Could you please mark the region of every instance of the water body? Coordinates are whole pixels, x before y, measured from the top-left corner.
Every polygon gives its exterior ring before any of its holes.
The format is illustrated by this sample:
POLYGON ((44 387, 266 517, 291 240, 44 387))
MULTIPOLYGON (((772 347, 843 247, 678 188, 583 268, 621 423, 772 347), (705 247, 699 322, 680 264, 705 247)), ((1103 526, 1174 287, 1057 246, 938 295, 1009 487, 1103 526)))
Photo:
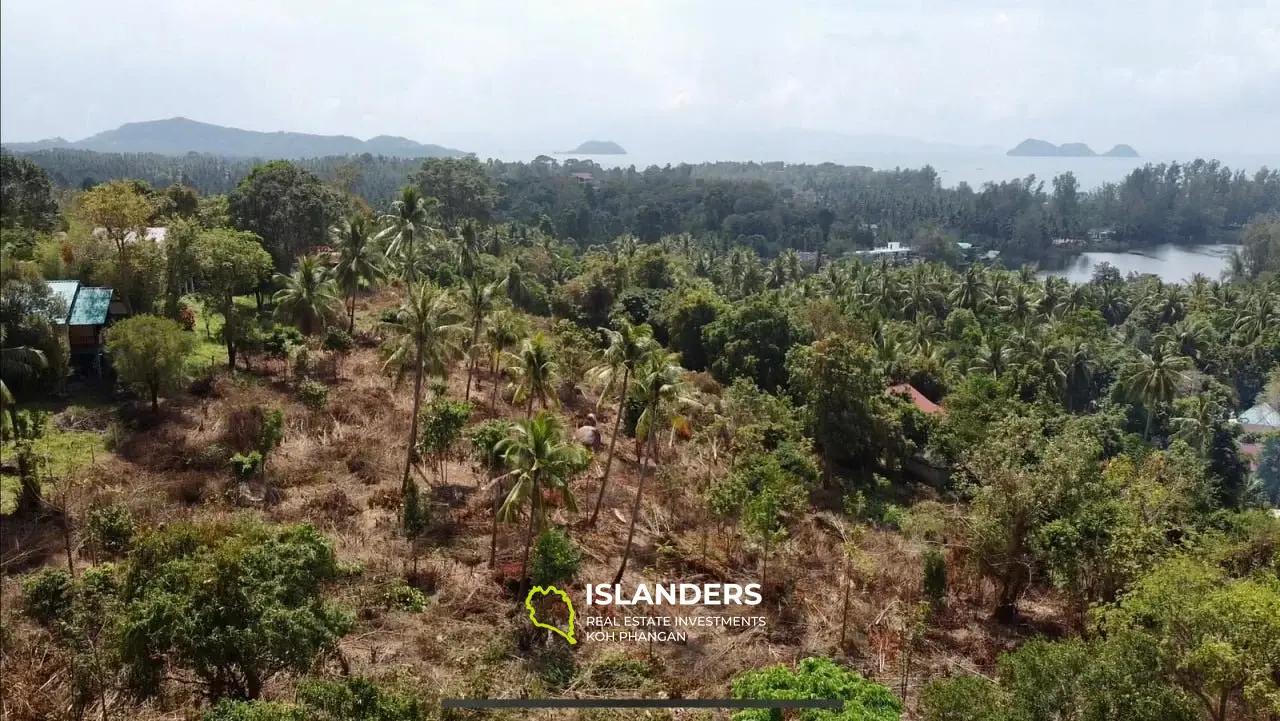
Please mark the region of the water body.
MULTIPOLYGON (((551 155, 561 162, 571 158, 590 160, 605 168, 634 166, 638 171, 648 167, 719 161, 762 162, 781 160, 791 163, 816 163, 830 162, 842 165, 860 165, 882 170, 920 168, 928 165, 936 169, 943 187, 955 187, 964 181, 976 189, 984 183, 1020 179, 1032 175, 1044 182, 1047 193, 1052 191, 1052 177, 1069 171, 1073 173, 1082 189, 1089 190, 1110 182, 1120 182, 1132 171, 1145 165, 1172 162, 1188 163, 1199 157, 1219 160, 1224 166, 1252 174, 1263 167, 1280 168, 1280 155, 1253 155, 1145 155, 1140 158, 1082 157, 1012 157, 999 153, 968 152, 908 153, 799 153, 792 157, 778 158, 749 156, 733 157, 719 155, 703 157, 697 154, 668 153, 633 149, 623 142, 630 152, 624 155, 579 156, 575 155, 551 155)), ((491 157, 506 161, 529 161, 541 153, 527 150, 495 150, 488 152, 476 150, 480 158, 491 157)))
POLYGON ((1172 283, 1185 283, 1197 272, 1213 280, 1219 279, 1223 271, 1229 267, 1230 258, 1239 247, 1234 245, 1206 245, 1192 246, 1164 244, 1148 248, 1125 252, 1085 252, 1068 260, 1065 268, 1042 272, 1040 277, 1049 276, 1063 277, 1074 283, 1088 282, 1096 268, 1102 263, 1109 263, 1117 268, 1122 276, 1133 273, 1158 275, 1162 280, 1172 283))

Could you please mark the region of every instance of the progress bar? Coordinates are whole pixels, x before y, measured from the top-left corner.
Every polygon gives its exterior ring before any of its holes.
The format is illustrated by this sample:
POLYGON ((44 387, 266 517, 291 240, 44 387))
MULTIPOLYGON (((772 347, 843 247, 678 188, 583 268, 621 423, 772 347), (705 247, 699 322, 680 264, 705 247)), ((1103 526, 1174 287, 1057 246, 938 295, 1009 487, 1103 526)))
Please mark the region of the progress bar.
POLYGON ((444 708, 473 709, 548 708, 581 709, 621 708, 702 709, 823 709, 842 710, 845 702, 839 699, 763 699, 759 700, 745 699, 445 699, 440 702, 444 708))

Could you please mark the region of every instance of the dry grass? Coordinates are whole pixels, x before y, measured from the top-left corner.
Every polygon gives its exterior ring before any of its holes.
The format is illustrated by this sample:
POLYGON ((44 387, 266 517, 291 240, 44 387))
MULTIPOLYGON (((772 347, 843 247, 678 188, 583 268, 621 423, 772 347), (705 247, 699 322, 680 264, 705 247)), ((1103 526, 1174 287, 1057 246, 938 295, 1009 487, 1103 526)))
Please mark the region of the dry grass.
MULTIPOLYGON (((442 531, 420 548, 416 584, 430 589, 430 609, 423 614, 383 608, 375 602, 392 582, 410 578, 412 551, 399 533, 400 478, 412 399, 410 383, 393 388, 366 333, 363 343, 332 371, 328 410, 314 413, 294 401, 289 383, 220 378, 203 397, 174 402, 162 423, 133 435, 94 465, 94 492, 129 504, 145 528, 178 518, 213 518, 239 510, 227 499, 227 456, 251 443, 263 408, 281 407, 287 416, 285 439, 269 460, 265 481, 280 491, 279 503, 261 511, 273 522, 313 522, 331 536, 341 562, 363 569, 334 589, 335 600, 366 610, 340 647, 352 670, 436 696, 565 693, 552 676, 554 646, 523 622, 522 605, 501 578, 520 566, 524 526, 499 526, 497 573, 488 569, 491 495, 478 490, 485 479, 467 461, 449 461, 445 485, 426 470, 420 477, 442 531)), ((578 643, 570 657, 579 670, 617 652, 652 662, 651 693, 724 696, 731 676, 744 669, 821 654, 833 654, 897 690, 904 614, 921 599, 922 542, 888 530, 868 530, 858 538, 859 561, 848 563, 839 527, 826 515, 797 518, 788 541, 771 550, 765 604, 755 608, 701 606, 692 613, 767 616, 766 628, 690 629, 687 642, 630 645, 578 643), (843 605, 845 583, 852 584, 847 615, 843 605), (842 615, 847 639, 839 644, 842 615)), ((677 440, 650 481, 625 582, 759 582, 765 560, 758 549, 706 519, 699 486, 724 472, 677 440)), ((1053 598, 1028 599, 1028 626, 1011 630, 990 622, 992 590, 970 571, 960 549, 949 550, 950 606, 932 616, 908 688, 959 669, 983 670, 1027 633, 1044 632, 1060 610, 1053 598)), ((11 719, 56 718, 66 706, 65 668, 50 642, 16 613, 17 578, 4 578, 6 689, 11 719)), ((619 565, 639 472, 631 439, 620 439, 602 514, 594 529, 562 508, 550 509, 551 522, 566 525, 585 555, 580 580, 606 583, 619 565)), ((59 539, 39 523, 23 529, 11 523, 4 533, 7 570, 58 561, 59 539)), ((594 503, 605 450, 572 489, 585 512, 594 503)), ((488 403, 495 379, 482 370, 473 381, 474 421, 490 417, 488 403)), ((151 708, 120 707, 114 716, 144 719, 178 718, 151 708)), ((386 296, 361 303, 362 324, 390 301, 386 296)), ((461 368, 449 378, 449 393, 462 398, 467 374, 461 368)), ((595 397, 576 399, 569 425, 594 407, 595 397)), ((496 415, 523 418, 499 391, 496 415)), ((289 682, 280 679, 272 691, 287 698, 289 682)), ((613 424, 601 421, 606 449, 613 424)), ((705 378, 697 386, 713 393, 717 385, 705 378)), ((629 609, 611 606, 604 613, 625 614, 629 609)), ((169 709, 191 700, 174 697, 169 709)), ((581 599, 580 583, 569 590, 581 599)))

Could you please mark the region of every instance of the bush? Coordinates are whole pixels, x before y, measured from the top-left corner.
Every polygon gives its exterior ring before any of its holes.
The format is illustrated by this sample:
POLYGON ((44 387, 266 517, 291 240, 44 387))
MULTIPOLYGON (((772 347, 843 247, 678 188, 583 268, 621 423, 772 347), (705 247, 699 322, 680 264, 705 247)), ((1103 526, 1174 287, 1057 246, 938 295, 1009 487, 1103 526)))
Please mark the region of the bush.
POLYGON ((131 548, 135 530, 134 520, 128 509, 117 503, 94 508, 89 511, 86 524, 86 533, 89 544, 104 556, 113 557, 124 554, 131 548))
POLYGON ((926 721, 998 721, 1006 717, 1005 703, 1000 687, 987 679, 975 676, 963 676, 952 679, 934 682, 925 687, 921 693, 920 702, 926 721))
POLYGON ((335 326, 331 326, 327 329, 323 344, 323 350, 339 352, 349 352, 354 346, 354 341, 350 334, 341 328, 335 326))
MULTIPOLYGON (((821 717, 830 721, 898 721, 902 710, 901 703, 887 687, 866 679, 826 658, 807 658, 800 661, 793 670, 784 665, 743 672, 732 681, 733 697, 737 699, 839 699, 845 702, 842 712, 823 712, 821 717)), ((777 717, 775 710, 754 709, 736 713, 733 717, 734 721, 771 721, 777 717)))
POLYGON ((281 359, 287 358, 293 348, 304 345, 305 339, 299 330, 291 326, 274 325, 270 330, 262 334, 261 345, 263 352, 272 358, 281 359))
POLYGON ((947 597, 947 569, 945 557, 941 549, 931 544, 926 550, 923 557, 924 564, 923 577, 923 585, 925 594, 934 608, 939 608, 945 605, 947 597))
POLYGON ((244 521, 199 524, 175 523, 140 540, 130 557, 121 586, 118 655, 127 689, 144 699, 162 694, 169 675, 194 677, 211 700, 230 698, 255 699, 272 677, 281 672, 307 673, 322 655, 332 651, 353 620, 348 615, 323 601, 325 583, 337 578, 338 568, 330 541, 309 526, 272 526, 244 521))
POLYGON ((397 579, 383 595, 382 599, 383 605, 387 608, 419 613, 426 611, 429 603, 427 596, 420 590, 408 585, 402 580, 397 579))
POLYGON ((574 577, 581 568, 582 556, 575 543, 560 529, 548 528, 540 534, 532 553, 532 577, 536 585, 550 585, 568 581, 574 577))
POLYGON ((237 480, 241 482, 245 482, 257 475, 262 470, 263 458, 262 454, 257 451, 253 451, 248 454, 235 454, 230 460, 232 471, 237 480))
POLYGON ((194 330, 196 321, 196 316, 193 310, 188 306, 183 304, 179 310, 178 321, 184 330, 190 332, 194 330))
POLYGON ((317 411, 322 410, 327 406, 328 398, 328 387, 322 383, 311 379, 306 379, 301 382, 298 388, 297 394, 300 401, 309 408, 317 411))
POLYGON ((45 568, 27 578, 22 584, 24 607, 24 612, 32 619, 45 626, 50 626, 69 615, 73 598, 73 579, 66 570, 52 568, 45 568))
POLYGON ((379 317, 379 322, 384 323, 393 324, 399 322, 399 310, 396 308, 389 308, 380 312, 379 317))

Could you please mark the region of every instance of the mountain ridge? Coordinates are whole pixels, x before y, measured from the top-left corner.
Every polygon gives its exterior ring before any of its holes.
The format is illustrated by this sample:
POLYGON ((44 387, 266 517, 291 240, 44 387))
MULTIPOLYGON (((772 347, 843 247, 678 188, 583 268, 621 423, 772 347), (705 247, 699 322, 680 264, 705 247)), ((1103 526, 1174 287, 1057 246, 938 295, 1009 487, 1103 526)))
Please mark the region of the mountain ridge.
POLYGON ((133 122, 72 142, 59 138, 28 142, 4 143, 5 147, 16 152, 63 148, 112 153, 154 153, 164 155, 183 155, 193 152, 235 157, 292 158, 368 154, 398 157, 458 157, 468 154, 463 151, 438 145, 422 143, 398 136, 381 135, 365 140, 346 135, 320 135, 288 131, 262 132, 211 124, 180 117, 158 120, 133 122))
POLYGON ((1118 157, 1135 158, 1140 157, 1136 150, 1127 144, 1117 144, 1105 153, 1098 154, 1091 147, 1084 143, 1075 142, 1058 145, 1042 140, 1034 138, 1028 138, 1006 152, 1006 156, 1037 157, 1118 157))

